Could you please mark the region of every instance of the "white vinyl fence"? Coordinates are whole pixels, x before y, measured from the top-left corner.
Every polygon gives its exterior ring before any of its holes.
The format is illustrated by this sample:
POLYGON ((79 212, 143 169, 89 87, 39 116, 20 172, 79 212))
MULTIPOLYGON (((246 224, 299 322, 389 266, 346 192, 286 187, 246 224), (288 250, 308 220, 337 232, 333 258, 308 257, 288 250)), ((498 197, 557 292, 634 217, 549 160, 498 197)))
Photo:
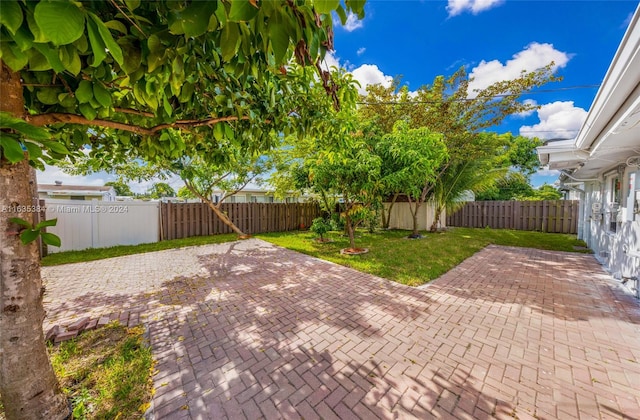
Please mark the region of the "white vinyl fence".
POLYGON ((52 253, 71 250, 80 250, 90 248, 101 248, 119 245, 132 245, 159 241, 160 237, 159 226, 159 202, 108 202, 102 201, 52 200, 46 199, 46 220, 57 218, 57 225, 53 227, 47 227, 47 231, 58 235, 61 239, 61 247, 48 246, 48 252, 52 253))

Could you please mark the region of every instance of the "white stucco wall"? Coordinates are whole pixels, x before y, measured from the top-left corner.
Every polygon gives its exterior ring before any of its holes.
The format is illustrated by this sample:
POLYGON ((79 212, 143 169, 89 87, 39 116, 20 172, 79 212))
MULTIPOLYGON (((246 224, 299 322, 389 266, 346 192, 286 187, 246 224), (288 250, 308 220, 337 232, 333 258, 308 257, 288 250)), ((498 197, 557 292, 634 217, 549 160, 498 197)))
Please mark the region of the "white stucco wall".
POLYGON ((621 190, 616 232, 612 231, 610 224, 612 220, 611 206, 612 204, 611 181, 616 175, 615 171, 604 172, 601 182, 589 182, 584 185, 584 193, 581 199, 583 203, 582 224, 578 237, 584 240, 594 252, 596 257, 613 276, 618 279, 630 279, 625 281, 625 285, 640 298, 640 281, 636 279, 640 276, 640 214, 634 212, 634 201, 637 191, 640 195, 640 171, 635 167, 627 167, 620 171, 621 190), (593 203, 600 203, 601 211, 593 211, 593 203))

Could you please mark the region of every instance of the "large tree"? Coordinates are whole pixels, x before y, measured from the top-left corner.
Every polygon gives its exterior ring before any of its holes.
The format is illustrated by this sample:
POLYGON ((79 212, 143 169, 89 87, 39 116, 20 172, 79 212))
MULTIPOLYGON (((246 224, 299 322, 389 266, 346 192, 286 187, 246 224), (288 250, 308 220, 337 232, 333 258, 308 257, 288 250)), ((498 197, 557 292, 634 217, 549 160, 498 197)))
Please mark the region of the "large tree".
POLYGON ((403 194, 408 200, 412 217, 412 237, 419 237, 418 226, 418 218, 419 210, 429 197, 435 182, 447 158, 447 150, 441 134, 432 132, 426 127, 411 129, 406 121, 402 120, 395 123, 392 133, 386 134, 375 146, 375 150, 382 160, 382 182, 385 194, 392 197, 387 211, 383 213, 383 227, 388 227, 392 209, 399 194, 403 194))
POLYGON ((381 187, 381 158, 373 151, 373 146, 377 141, 378 134, 374 126, 359 121, 352 113, 342 112, 332 120, 333 129, 324 134, 324 146, 315 154, 307 157, 304 164, 309 184, 317 191, 322 191, 327 195, 334 195, 341 199, 342 213, 351 250, 356 250, 355 239, 355 231, 358 225, 366 220, 380 199, 381 187))
POLYGON ((154 199, 158 199, 168 197, 175 197, 176 194, 174 189, 168 184, 164 182, 156 182, 148 189, 147 193, 150 197, 154 199))
POLYGON ((109 186, 113 187, 115 191, 117 196, 133 196, 133 193, 127 183, 120 179, 116 181, 110 181, 105 183, 105 186, 109 186))
POLYGON ((7 211, 0 213, 1 244, 0 327, 0 391, 7 419, 66 418, 69 409, 49 363, 43 337, 42 287, 36 245, 23 246, 17 237, 20 227, 9 220, 16 216, 33 224, 35 213, 11 213, 11 209, 31 209, 37 192, 33 167, 49 157, 57 158, 84 145, 101 146, 106 155, 134 149, 137 155, 152 159, 159 155, 176 158, 196 148, 201 152, 216 151, 219 136, 232 139, 240 149, 253 152, 269 146, 269 137, 262 133, 296 131, 300 120, 313 121, 302 106, 294 110, 300 119, 291 118, 291 102, 287 102, 290 78, 285 65, 291 61, 318 67, 318 80, 339 107, 337 89, 317 61, 332 47, 333 11, 345 22, 348 11, 363 16, 364 1, 347 1, 344 8, 338 1, 283 0, 259 2, 254 0, 222 1, 161 1, 115 0, 107 2, 58 1, 2 1, 0 56, 0 108, 2 112, 0 170, 0 206, 7 211), (15 119, 50 129, 53 141, 42 135, 24 137, 31 129, 15 119), (166 135, 169 128, 188 131, 189 137, 166 135))
MULTIPOLYGON (((518 152, 511 153, 508 147, 498 148, 498 144, 487 146, 487 137, 479 136, 482 131, 499 124, 510 115, 533 109, 533 105, 521 101, 522 95, 546 83, 560 79, 553 75, 554 63, 530 72, 522 72, 518 78, 498 82, 478 91, 469 91, 470 80, 463 67, 448 78, 437 76, 432 84, 421 87, 411 95, 406 87, 401 87, 399 78, 390 87, 370 86, 359 112, 366 118, 374 118, 385 132, 392 132, 395 121, 406 120, 412 128, 424 127, 443 135, 449 158, 439 169, 428 196, 442 210, 455 199, 453 192, 461 185, 456 175, 458 170, 468 161, 485 159, 488 155, 492 157, 494 165, 487 166, 485 174, 488 180, 495 178, 495 169, 521 164, 526 168, 534 167, 527 145, 517 139, 513 142, 518 148, 518 152), (441 194, 432 194, 437 187, 441 194), (452 185, 445 185, 449 182, 457 182, 452 185)), ((436 214, 435 227, 441 216, 441 212, 436 214)), ((476 183, 486 184, 477 178, 476 183)), ((506 137, 498 139, 504 143, 506 137)), ((478 172, 474 177, 483 174, 478 172)))

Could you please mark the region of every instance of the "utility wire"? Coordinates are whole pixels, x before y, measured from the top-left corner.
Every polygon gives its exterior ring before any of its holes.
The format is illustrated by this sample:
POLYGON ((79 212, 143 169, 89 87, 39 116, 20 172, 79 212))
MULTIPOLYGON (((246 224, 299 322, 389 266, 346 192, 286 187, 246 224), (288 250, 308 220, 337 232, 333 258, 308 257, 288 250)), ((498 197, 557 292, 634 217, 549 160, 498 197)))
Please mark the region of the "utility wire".
MULTIPOLYGON (((398 101, 364 102, 357 102, 358 105, 403 105, 426 104, 439 104, 443 101, 423 101, 418 100, 414 101, 406 101, 402 102, 398 101)), ((531 92, 527 92, 526 95, 557 92, 569 90, 582 89, 591 89, 600 87, 600 84, 591 84, 589 85, 578 85, 552 89, 542 89, 531 92)), ((477 98, 462 98, 450 100, 450 101, 457 102, 467 102, 475 100, 477 98)), ((517 96, 514 94, 502 94, 493 96, 490 98, 502 98, 512 96, 517 96)))

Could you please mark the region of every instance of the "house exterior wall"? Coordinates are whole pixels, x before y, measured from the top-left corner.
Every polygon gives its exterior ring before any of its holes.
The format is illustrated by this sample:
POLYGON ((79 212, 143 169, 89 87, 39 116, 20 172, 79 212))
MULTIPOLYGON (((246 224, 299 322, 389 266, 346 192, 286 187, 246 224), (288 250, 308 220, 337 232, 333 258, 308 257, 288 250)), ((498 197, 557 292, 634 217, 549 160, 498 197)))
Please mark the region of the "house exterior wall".
POLYGON ((40 199, 70 200, 85 201, 97 200, 100 201, 116 201, 116 195, 115 190, 112 188, 108 191, 101 192, 97 194, 86 195, 84 191, 78 190, 80 191, 53 191, 45 189, 37 192, 40 199))
POLYGON ((631 279, 624 282, 640 298, 640 281, 636 279, 640 276, 640 215, 638 208, 640 197, 640 168, 623 166, 601 174, 600 181, 589 182, 584 184, 582 222, 578 235, 594 252, 596 257, 605 268, 617 279, 631 279))

